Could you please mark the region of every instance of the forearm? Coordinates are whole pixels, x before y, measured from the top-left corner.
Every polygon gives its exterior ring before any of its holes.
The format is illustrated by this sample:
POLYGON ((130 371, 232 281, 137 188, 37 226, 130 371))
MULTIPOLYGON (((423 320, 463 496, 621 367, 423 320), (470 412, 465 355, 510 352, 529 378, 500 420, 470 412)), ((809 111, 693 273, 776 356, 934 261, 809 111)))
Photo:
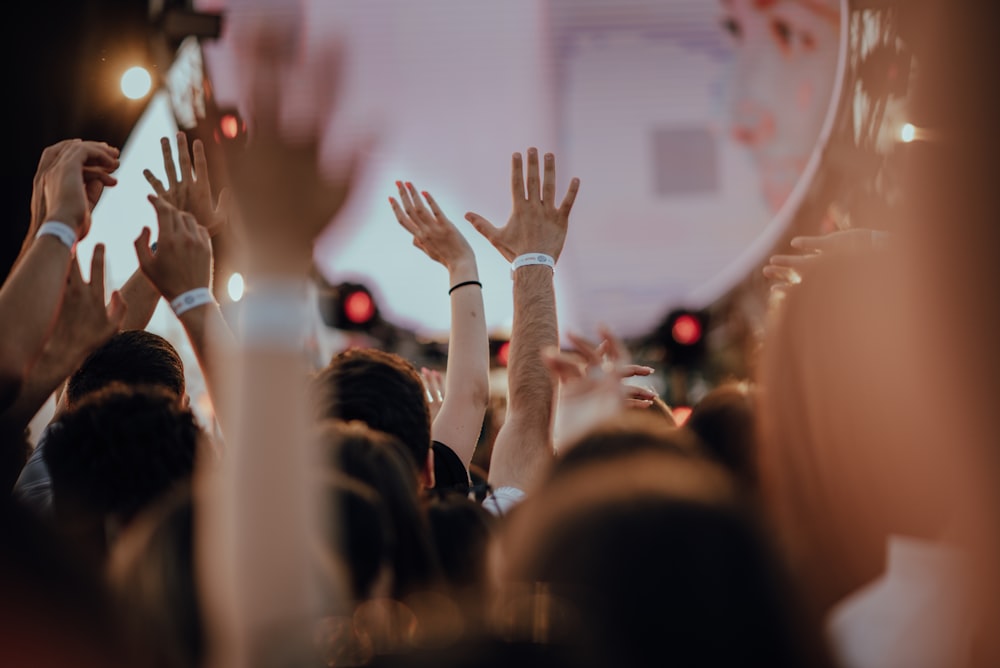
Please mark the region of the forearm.
MULTIPOLYGON (((433 438, 446 444, 453 449, 468 468, 478 440, 489 399, 489 345, 481 286, 473 284, 462 286, 451 293, 451 326, 445 384, 444 401, 432 427, 433 438)), ((476 262, 472 261, 453 267, 449 273, 450 286, 455 286, 466 282, 479 280, 476 262)))
POLYGON ((147 327, 156 309, 161 295, 141 270, 137 268, 119 291, 128 307, 124 321, 121 327, 122 331, 133 330, 142 330, 147 327))
POLYGON ((234 362, 233 354, 236 349, 236 341, 217 304, 208 304, 185 312, 179 317, 197 358, 216 416, 225 434, 225 428, 233 425, 230 396, 231 388, 228 383, 227 373, 234 362))
POLYGON ((559 343, 552 269, 542 266, 526 266, 514 272, 514 317, 512 326, 510 356, 508 366, 508 403, 506 419, 497 437, 490 465, 490 482, 495 487, 510 485, 523 489, 528 487, 552 456, 552 426, 556 387, 555 382, 543 361, 542 351, 559 343))
POLYGON ((20 263, 0 290, 0 323, 4 323, 4 333, 0 340, 0 362, 5 376, 13 371, 20 380, 37 359, 53 327, 63 295, 71 259, 70 249, 52 235, 45 235, 33 244, 20 263))
POLYGON ((15 401, 0 414, 0 424, 5 429, 25 429, 48 399, 53 395, 84 360, 86 355, 62 350, 59 356, 50 354, 47 348, 23 381, 15 401))

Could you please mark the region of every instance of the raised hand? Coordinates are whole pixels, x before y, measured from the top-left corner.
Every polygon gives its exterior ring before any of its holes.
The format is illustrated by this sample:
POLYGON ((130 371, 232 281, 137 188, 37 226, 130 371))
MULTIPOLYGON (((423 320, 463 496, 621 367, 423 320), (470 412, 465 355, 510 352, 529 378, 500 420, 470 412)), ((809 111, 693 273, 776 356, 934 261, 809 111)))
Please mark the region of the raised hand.
POLYGON ((421 250, 433 260, 441 264, 451 273, 464 264, 475 265, 476 259, 472 247, 453 223, 447 218, 431 195, 425 191, 421 195, 409 181, 405 185, 397 180, 399 201, 389 196, 390 204, 400 225, 413 236, 413 245, 421 250), (423 199, 427 200, 427 206, 424 205, 423 199))
POLYGON ((561 203, 556 206, 556 175, 554 154, 545 153, 543 178, 540 178, 538 152, 536 148, 528 148, 528 177, 524 177, 521 153, 515 153, 512 157, 511 182, 513 206, 507 225, 497 228, 481 215, 471 212, 464 217, 510 262, 520 255, 530 253, 543 253, 558 261, 566 238, 569 215, 581 183, 578 178, 572 178, 567 192, 561 203))
POLYGON ((370 144, 369 140, 358 142, 343 151, 337 168, 329 170, 320 165, 320 146, 334 106, 343 63, 339 48, 328 51, 317 63, 298 60, 301 40, 293 28, 274 24, 254 26, 237 47, 250 75, 246 87, 250 133, 246 147, 227 146, 227 171, 246 236, 246 249, 251 268, 266 272, 304 269, 311 259, 313 243, 322 230, 335 218, 347 201, 362 167, 362 159, 370 144), (299 120, 293 128, 283 124, 280 104, 290 79, 308 86, 312 92, 310 109, 295 109, 299 120))
POLYGON ((74 139, 64 141, 47 148, 41 157, 34 181, 32 200, 32 220, 27 241, 29 245, 39 226, 47 220, 57 220, 76 228, 78 240, 86 236, 90 226, 90 213, 98 202, 105 187, 117 185, 117 179, 110 174, 119 167, 118 150, 102 142, 85 141, 74 139))
POLYGON ((159 226, 156 254, 151 251, 150 244, 150 228, 144 228, 134 243, 140 268, 149 280, 168 301, 192 289, 210 287, 212 274, 212 251, 211 238, 206 228, 198 224, 192 214, 181 211, 162 198, 150 194, 149 199, 156 210, 159 226))
POLYGON ((870 229, 855 228, 835 231, 824 235, 814 236, 799 236, 792 239, 790 245, 803 254, 778 254, 770 256, 768 264, 763 268, 763 275, 772 282, 772 291, 780 291, 801 283, 805 275, 823 254, 871 250, 879 246, 879 233, 870 229))
POLYGON ((623 382, 625 378, 651 375, 653 368, 632 364, 625 346, 603 325, 599 330, 602 340, 597 345, 578 335, 567 334, 574 347, 574 351, 546 350, 543 359, 545 365, 558 381, 560 389, 555 422, 555 444, 557 449, 584 433, 587 429, 629 407, 649 408, 657 396, 652 390, 636 387, 623 382))
POLYGON ((126 315, 127 305, 118 291, 112 292, 109 302, 105 305, 105 245, 96 244, 92 257, 89 283, 83 280, 77 259, 71 261, 66 288, 61 306, 52 335, 46 346, 45 356, 59 355, 69 360, 68 376, 75 368, 73 364, 81 363, 86 356, 109 340, 119 329, 126 315))
POLYGON ((148 169, 143 170, 143 174, 159 198, 165 200, 178 209, 192 214, 198 223, 207 229, 211 236, 218 234, 226 225, 229 219, 229 204, 230 194, 227 188, 219 193, 218 201, 214 204, 207 160, 203 141, 197 138, 192 142, 193 162, 188 147, 186 134, 180 130, 176 136, 178 151, 179 175, 173 159, 170 142, 167 137, 160 138, 167 181, 167 187, 148 169))

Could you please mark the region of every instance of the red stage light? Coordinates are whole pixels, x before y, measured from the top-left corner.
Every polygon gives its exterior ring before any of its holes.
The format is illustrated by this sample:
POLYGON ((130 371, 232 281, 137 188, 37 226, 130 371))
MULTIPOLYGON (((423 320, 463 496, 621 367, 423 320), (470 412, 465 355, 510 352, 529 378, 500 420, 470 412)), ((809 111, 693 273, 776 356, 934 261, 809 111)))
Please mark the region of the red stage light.
POLYGON ((498 364, 504 367, 508 366, 510 347, 510 342, 506 341, 500 345, 496 354, 496 360, 498 364))
POLYGON ((678 316, 671 329, 671 334, 674 340, 679 344, 689 346, 696 344, 701 338, 703 331, 701 323, 695 316, 688 314, 678 316))
POLYGON ((374 302, 371 296, 366 291, 356 291, 349 294, 344 300, 343 304, 344 314, 349 322, 360 325, 369 322, 375 315, 376 310, 374 302))
POLYGON ((235 114, 227 113, 221 117, 219 124, 222 133, 225 138, 230 140, 236 138, 240 131, 240 122, 235 114))

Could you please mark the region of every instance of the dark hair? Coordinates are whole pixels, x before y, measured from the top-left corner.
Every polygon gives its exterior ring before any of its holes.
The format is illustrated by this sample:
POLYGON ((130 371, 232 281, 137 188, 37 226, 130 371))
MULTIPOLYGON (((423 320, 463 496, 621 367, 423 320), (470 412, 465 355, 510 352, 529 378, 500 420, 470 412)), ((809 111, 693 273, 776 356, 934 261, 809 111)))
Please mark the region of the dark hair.
POLYGON ((552 479, 601 462, 650 451, 663 452, 684 457, 693 457, 702 455, 699 443, 690 433, 670 425, 659 412, 648 412, 638 409, 624 411, 592 428, 584 435, 562 447, 558 455, 549 466, 548 477, 552 479))
POLYGON ((452 492, 434 496, 429 502, 427 511, 433 538, 442 564, 444 576, 467 616, 483 616, 489 595, 487 561, 488 551, 498 519, 478 502, 462 494, 452 492))
POLYGON ((430 414, 423 383, 414 366, 399 355, 374 349, 350 349, 334 356, 330 363, 316 376, 314 386, 319 419, 338 419, 346 422, 359 420, 373 429, 392 435, 404 445, 418 472, 423 469, 431 446, 430 414))
POLYGON ((743 383, 725 383, 714 388, 695 404, 685 426, 697 435, 708 453, 724 465, 749 489, 754 489, 758 483, 755 464, 757 431, 754 390, 743 383))
POLYGON ((167 668, 188 668, 201 665, 206 654, 206 634, 195 574, 195 508, 190 485, 181 485, 140 514, 122 535, 111 555, 109 573, 111 583, 117 596, 122 623, 136 656, 146 665, 167 668))
POLYGON ((327 450, 327 459, 332 469, 365 483, 376 491, 385 508, 387 517, 390 522, 391 548, 390 553, 394 579, 393 594, 399 599, 413 592, 436 587, 440 583, 441 569, 431 538, 427 517, 423 511, 418 484, 405 449, 394 436, 377 431, 358 421, 348 423, 328 419, 320 424, 319 431, 321 443, 327 450))
POLYGON ((113 385, 89 394, 64 414, 50 431, 45 446, 44 459, 51 476, 55 518, 80 523, 100 532, 98 550, 102 556, 106 546, 103 530, 106 519, 113 519, 126 525, 139 513, 177 485, 190 479, 204 434, 190 409, 182 406, 177 395, 161 387, 113 385))
POLYGON ((66 390, 68 404, 73 405, 90 393, 117 382, 129 385, 153 385, 166 388, 178 396, 185 395, 185 382, 183 362, 174 346, 162 336, 143 330, 127 330, 116 333, 109 341, 89 355, 80 367, 69 379, 66 390))
POLYGON ((568 648, 579 666, 723 665, 728 666, 826 666, 824 643, 799 622, 800 603, 757 515, 742 507, 730 476, 711 459, 655 447, 608 459, 593 459, 539 487, 510 513, 500 529, 498 573, 505 637, 542 641, 568 648))

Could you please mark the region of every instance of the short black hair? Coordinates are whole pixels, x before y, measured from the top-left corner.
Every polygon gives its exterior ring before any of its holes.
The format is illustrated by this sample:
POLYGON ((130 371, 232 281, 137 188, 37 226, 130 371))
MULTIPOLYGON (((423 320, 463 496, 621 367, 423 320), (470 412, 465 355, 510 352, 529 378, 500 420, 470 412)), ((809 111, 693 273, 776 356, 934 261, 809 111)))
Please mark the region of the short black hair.
MULTIPOLYGON (((183 406, 179 397, 165 388, 153 386, 131 386, 115 383, 89 394, 67 411, 47 434, 44 456, 52 480, 53 504, 57 521, 71 517, 75 526, 102 527, 106 519, 114 519, 124 525, 178 485, 188 483, 193 473, 198 450, 203 446, 205 435, 190 408, 183 406)), ((106 542, 95 537, 98 554, 107 548, 106 542)))
POLYGON ((174 346, 162 336, 143 330, 118 331, 111 339, 88 356, 81 366, 69 379, 66 391, 68 404, 73 405, 88 394, 116 382, 132 385, 153 385, 166 388, 178 396, 183 396, 186 390, 183 361, 174 346))
POLYGON ((349 349, 334 356, 330 363, 315 376, 314 387, 318 418, 362 422, 371 428, 392 435, 404 445, 418 471, 422 470, 431 447, 431 420, 423 382, 415 367, 400 355, 375 349, 349 349))

